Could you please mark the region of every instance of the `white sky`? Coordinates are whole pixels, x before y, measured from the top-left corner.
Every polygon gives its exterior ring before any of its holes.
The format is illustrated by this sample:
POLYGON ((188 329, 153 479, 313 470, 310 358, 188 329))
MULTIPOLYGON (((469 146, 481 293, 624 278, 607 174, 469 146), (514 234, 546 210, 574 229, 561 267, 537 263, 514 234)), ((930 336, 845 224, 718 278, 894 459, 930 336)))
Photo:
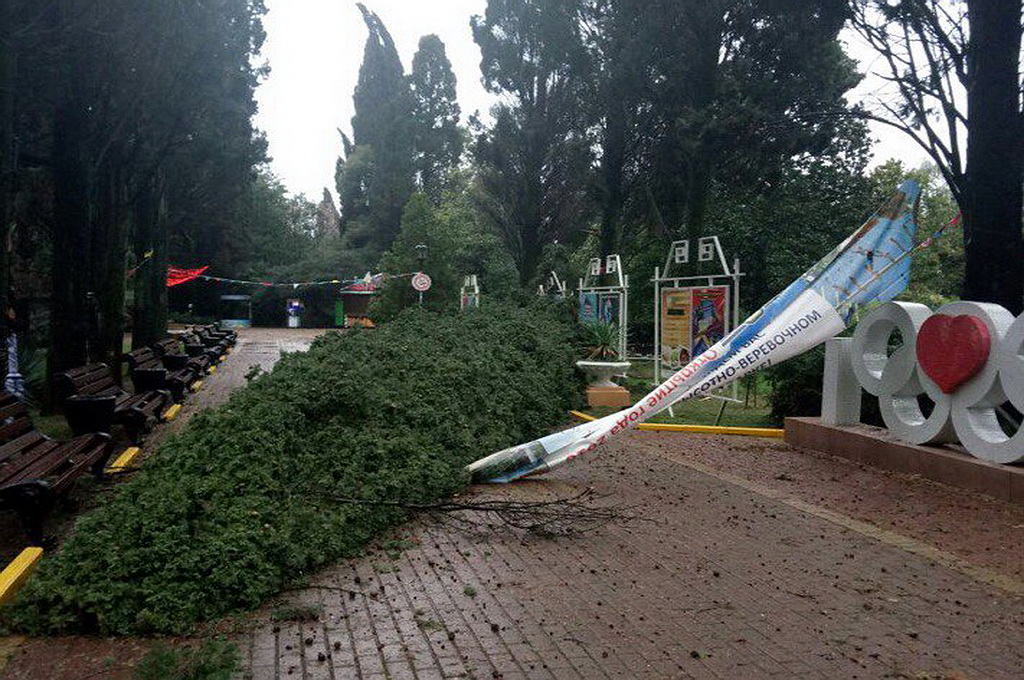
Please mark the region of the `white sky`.
MULTIPOLYGON (((262 56, 273 70, 257 92, 259 108, 255 124, 268 134, 273 170, 292 193, 304 193, 313 200, 319 200, 324 186, 334 191, 334 166, 342 147, 337 128, 349 131, 353 113, 352 96, 362 58, 366 30, 354 0, 267 0, 269 11, 264 21, 267 34, 262 56)), ((391 32, 407 73, 422 34, 437 33, 445 44, 458 81, 458 92, 464 122, 473 111, 486 111, 493 100, 480 83, 478 50, 472 39, 469 23, 471 15, 484 13, 487 0, 366 0, 367 7, 378 14, 391 32)), ((925 156, 907 138, 882 126, 873 126, 872 133, 882 141, 876 146, 876 163, 897 156, 910 166, 917 166, 925 156)), ((851 50, 866 57, 860 61, 862 71, 874 66, 870 54, 849 40, 851 50)), ((862 85, 856 91, 863 94, 877 87, 877 82, 862 85)))

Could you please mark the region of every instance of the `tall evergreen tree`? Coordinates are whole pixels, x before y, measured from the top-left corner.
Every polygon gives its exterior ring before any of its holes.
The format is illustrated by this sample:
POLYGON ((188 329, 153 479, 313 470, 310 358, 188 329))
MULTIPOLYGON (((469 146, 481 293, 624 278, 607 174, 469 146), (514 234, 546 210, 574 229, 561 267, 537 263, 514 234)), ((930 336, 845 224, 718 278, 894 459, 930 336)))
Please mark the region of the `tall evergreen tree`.
POLYGON ((380 18, 360 3, 359 7, 369 32, 354 97, 355 114, 352 120, 353 139, 345 142, 345 155, 338 160, 336 176, 344 234, 348 247, 367 250, 372 254, 379 254, 388 247, 399 230, 403 208, 414 190, 414 159, 413 96, 392 38, 380 18))
POLYGON ((581 19, 588 66, 578 77, 587 81, 587 89, 592 95, 587 98, 588 119, 598 132, 600 151, 595 181, 600 212, 600 248, 603 255, 618 252, 627 203, 637 192, 642 164, 643 142, 649 132, 644 122, 654 84, 650 70, 652 46, 662 39, 664 17, 652 8, 648 0, 585 0, 582 4, 581 19))
POLYGON ((656 11, 663 21, 662 39, 651 45, 651 72, 658 84, 652 102, 650 153, 648 159, 650 199, 666 228, 696 237, 703 229, 714 182, 769 188, 796 157, 825 149, 836 135, 837 121, 820 113, 844 107, 842 96, 859 81, 852 61, 843 52, 837 38, 847 13, 845 0, 657 0, 656 11))
POLYGON ((492 128, 478 137, 474 153, 480 166, 481 208, 496 228, 515 259, 523 287, 532 286, 544 246, 578 229, 590 208, 585 189, 590 161, 590 141, 586 134, 581 101, 585 95, 575 74, 584 62, 577 0, 489 0, 485 14, 472 18, 473 35, 482 52, 483 83, 490 92, 509 95, 493 109, 495 122, 492 128))
MULTIPOLYGON (((201 176, 196 163, 181 161, 207 155, 211 140, 245 150, 239 163, 247 174, 262 148, 251 127, 252 93, 259 72, 249 64, 262 39, 262 0, 217 0, 206 3, 168 3, 151 0, 84 3, 73 0, 46 0, 42 2, 3 2, 2 55, 4 117, 0 121, 2 140, 18 139, 19 157, 15 159, 4 142, 1 210, 11 219, 12 211, 4 206, 32 203, 46 208, 12 218, 37 221, 29 229, 45 225, 52 255, 50 372, 62 371, 94 358, 119 363, 125 320, 127 262, 132 248, 143 265, 136 272, 136 339, 154 339, 165 331, 164 266, 167 260, 168 217, 175 211, 192 214, 194 206, 173 201, 172 185, 201 176), (16 105, 18 115, 6 115, 16 105)), ((222 166, 230 163, 222 158, 212 162, 222 166)))
POLYGON ((456 79, 446 52, 444 43, 435 35, 427 35, 420 39, 418 49, 413 59, 410 80, 415 101, 413 113, 415 129, 416 161, 416 172, 420 191, 437 201, 446 186, 449 175, 457 166, 463 150, 463 137, 459 128, 460 108, 457 102, 456 79))

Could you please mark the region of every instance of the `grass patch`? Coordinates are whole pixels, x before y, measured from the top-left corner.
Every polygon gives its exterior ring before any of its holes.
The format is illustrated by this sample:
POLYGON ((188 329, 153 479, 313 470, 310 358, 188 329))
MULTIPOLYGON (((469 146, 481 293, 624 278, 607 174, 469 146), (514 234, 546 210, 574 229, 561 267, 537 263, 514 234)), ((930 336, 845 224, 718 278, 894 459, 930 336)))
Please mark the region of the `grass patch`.
POLYGON ((274 609, 271 613, 270 617, 272 621, 279 622, 310 622, 319 620, 323 610, 321 606, 305 605, 297 605, 293 606, 285 606, 274 609))
POLYGON ((37 412, 31 412, 31 416, 34 426, 43 433, 55 439, 62 440, 66 440, 73 437, 73 433, 70 427, 67 423, 63 415, 42 415, 37 412))
MULTIPOLYGON (((737 394, 742 403, 726 402, 726 408, 721 412, 723 401, 719 399, 690 399, 678 403, 673 407, 674 417, 667 410, 648 421, 654 423, 705 425, 714 425, 731 426, 778 427, 780 423, 771 416, 770 396, 771 388, 765 376, 758 374, 748 381, 740 381, 737 394)), ((629 391, 634 403, 648 394, 654 387, 654 370, 652 361, 634 361, 625 381, 619 380, 629 391)), ((599 417, 612 413, 615 409, 592 409, 586 413, 599 417)), ((663 370, 662 380, 667 379, 672 373, 663 370)))
POLYGON ((407 518, 401 508, 349 503, 344 499, 429 503, 452 494, 469 481, 463 467, 478 457, 541 436, 567 418, 566 411, 578 405, 581 391, 573 363, 573 337, 568 317, 549 304, 533 303, 520 309, 510 305, 447 317, 414 310, 375 330, 323 336, 305 353, 286 355, 271 373, 255 377, 223 406, 200 414, 155 452, 137 476, 120 486, 107 503, 79 520, 64 546, 44 563, 4 615, 8 627, 34 634, 141 634, 190 632, 195 624, 259 606, 266 599, 331 561, 360 553, 365 545, 407 518))
POLYGON ((136 667, 133 674, 133 680, 229 680, 238 667, 239 658, 237 649, 234 644, 220 640, 209 640, 196 647, 173 648, 162 644, 155 647, 144 657, 136 667))

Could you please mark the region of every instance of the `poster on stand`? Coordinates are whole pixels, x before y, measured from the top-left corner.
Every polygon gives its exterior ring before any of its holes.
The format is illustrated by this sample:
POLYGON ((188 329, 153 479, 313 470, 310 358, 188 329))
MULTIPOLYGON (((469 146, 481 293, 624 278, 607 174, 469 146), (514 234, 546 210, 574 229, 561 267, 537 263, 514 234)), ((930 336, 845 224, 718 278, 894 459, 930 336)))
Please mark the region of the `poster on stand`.
POLYGON ((598 317, 598 304, 597 293, 591 292, 583 292, 581 291, 579 295, 579 320, 584 323, 596 320, 598 317))
POLYGON ((692 320, 692 294, 690 288, 666 288, 661 291, 660 353, 663 364, 676 370, 689 363, 692 355, 691 348, 692 320))
POLYGON ((617 292, 580 292, 579 317, 581 322, 598 321, 608 324, 620 324, 621 294, 617 292))
MULTIPOLYGON (((727 329, 728 298, 729 292, 728 286, 692 288, 692 309, 691 356, 699 356, 725 337, 727 329)), ((690 362, 688 357, 680 366, 690 362)))

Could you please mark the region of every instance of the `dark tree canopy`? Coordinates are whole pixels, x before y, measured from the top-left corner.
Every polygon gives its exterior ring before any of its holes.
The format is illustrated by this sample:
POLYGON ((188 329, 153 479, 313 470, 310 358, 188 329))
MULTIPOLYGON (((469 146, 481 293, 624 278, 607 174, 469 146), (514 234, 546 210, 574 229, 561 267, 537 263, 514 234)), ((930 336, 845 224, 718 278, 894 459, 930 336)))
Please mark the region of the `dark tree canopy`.
POLYGON ((585 190, 591 158, 590 145, 584 123, 582 101, 586 93, 575 73, 584 63, 578 3, 573 0, 491 0, 483 17, 473 17, 473 37, 481 49, 484 86, 491 92, 507 95, 506 100, 493 107, 494 125, 477 138, 475 153, 480 170, 482 210, 504 239, 519 268, 521 285, 533 286, 544 246, 571 234, 584 221, 590 209, 585 190))
POLYGON ((347 245, 378 255, 388 247, 398 232, 403 208, 414 190, 414 162, 415 134, 413 122, 414 99, 392 38, 380 18, 359 3, 369 33, 354 95, 355 113, 352 120, 353 139, 350 144, 346 139, 346 155, 338 161, 336 176, 343 230, 347 245))
POLYGON ((418 49, 413 59, 410 79, 414 100, 413 118, 415 127, 416 171, 420 191, 429 196, 438 197, 446 187, 449 176, 458 165, 463 149, 463 135, 459 127, 460 109, 457 99, 456 79, 443 42, 435 35, 428 35, 421 38, 418 49))

